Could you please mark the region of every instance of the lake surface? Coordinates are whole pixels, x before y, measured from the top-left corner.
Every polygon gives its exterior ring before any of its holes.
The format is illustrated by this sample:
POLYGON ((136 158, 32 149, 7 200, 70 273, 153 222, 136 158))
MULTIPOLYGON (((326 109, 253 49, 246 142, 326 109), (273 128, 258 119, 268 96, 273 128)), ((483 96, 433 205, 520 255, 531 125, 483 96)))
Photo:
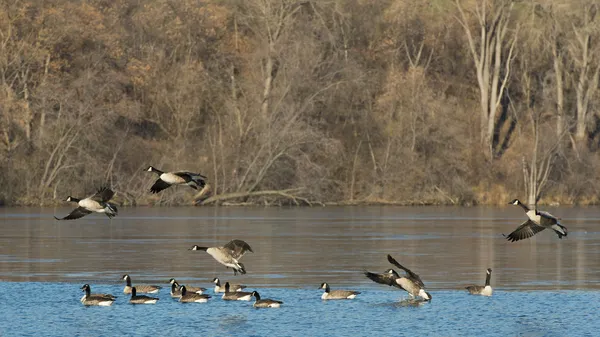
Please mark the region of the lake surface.
POLYGON ((0 315, 7 323, 0 325, 0 336, 27 335, 243 335, 260 336, 275 334, 283 336, 413 335, 456 336, 509 335, 540 336, 596 336, 600 325, 595 322, 600 304, 600 208, 545 208, 560 217, 569 230, 569 237, 559 240, 552 231, 546 230, 527 240, 511 243, 502 238, 526 220, 522 210, 514 206, 498 207, 418 207, 210 208, 123 208, 114 220, 94 214, 72 221, 55 221, 52 215, 65 216, 72 208, 0 208, 0 315), (280 309, 257 310, 251 307, 252 302, 226 302, 215 296, 205 304, 181 304, 170 298, 168 280, 174 276, 180 283, 209 288, 214 277, 245 284, 261 293, 262 297, 282 300, 285 304, 280 309), (387 253, 420 275, 433 297, 432 302, 416 307, 403 307, 399 301, 407 293, 371 282, 361 273, 365 270, 380 272, 392 267, 386 260, 387 253), (205 246, 221 245, 235 238, 246 240, 255 250, 242 258, 248 274, 234 277, 232 271, 217 263, 205 252, 187 250, 194 244, 205 246), (157 305, 131 306, 122 292, 124 284, 120 276, 130 274, 134 284, 163 284, 157 305), (79 301, 83 283, 91 284, 93 292, 108 292, 120 296, 112 307, 84 307, 79 301), (328 282, 333 289, 349 289, 363 292, 354 300, 325 302, 320 299, 322 282, 328 282), (486 268, 493 268, 492 283, 494 295, 490 298, 467 295, 464 286, 484 283, 486 268))

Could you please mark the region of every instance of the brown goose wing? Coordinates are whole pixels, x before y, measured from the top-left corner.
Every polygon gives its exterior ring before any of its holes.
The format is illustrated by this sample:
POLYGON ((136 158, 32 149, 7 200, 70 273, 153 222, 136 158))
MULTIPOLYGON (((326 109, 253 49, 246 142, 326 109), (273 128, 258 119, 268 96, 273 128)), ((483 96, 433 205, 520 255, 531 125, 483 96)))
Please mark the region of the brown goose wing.
POLYGON ((57 220, 68 220, 77 219, 89 214, 93 212, 82 207, 78 207, 75 209, 70 213, 66 216, 62 218, 58 218, 55 216, 56 221, 57 220))
POLYGON ((425 288, 424 284, 418 275, 407 268, 399 264, 392 256, 388 254, 387 258, 390 263, 401 269, 405 271, 409 277, 408 278, 421 288, 425 288))
POLYGON ((545 227, 536 224, 530 220, 528 220, 518 227, 512 232, 509 235, 505 236, 508 241, 513 242, 529 238, 533 236, 537 233, 545 229, 545 227))
POLYGON ((110 200, 114 196, 114 192, 109 188, 105 187, 101 187, 95 194, 89 198, 100 203, 104 203, 110 200))
POLYGON ((248 251, 253 252, 253 251, 249 245, 249 244, 242 240, 236 239, 234 239, 227 243, 223 248, 229 249, 231 254, 236 260, 240 258, 248 251))
POLYGON ((371 280, 377 283, 386 285, 390 286, 394 286, 397 285, 396 280, 397 277, 394 275, 389 273, 385 273, 379 274, 366 271, 363 274, 371 280))

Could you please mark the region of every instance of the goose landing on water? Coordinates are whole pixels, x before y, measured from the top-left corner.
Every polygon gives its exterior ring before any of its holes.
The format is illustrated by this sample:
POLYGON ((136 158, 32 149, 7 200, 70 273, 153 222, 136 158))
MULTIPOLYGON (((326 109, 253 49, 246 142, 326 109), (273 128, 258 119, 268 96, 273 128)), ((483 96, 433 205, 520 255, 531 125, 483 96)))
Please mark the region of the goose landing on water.
POLYGON ((475 285, 466 287, 466 288, 470 294, 475 295, 491 296, 493 291, 491 286, 490 285, 491 276, 492 270, 491 268, 488 268, 486 272, 486 277, 485 286, 477 286, 475 285))
POLYGON ((405 271, 407 275, 395 279, 395 283, 403 289, 413 298, 419 296, 425 300, 430 301, 432 297, 430 293, 429 293, 424 290, 425 286, 421 279, 418 275, 407 268, 399 264, 392 256, 388 254, 387 258, 390 263, 396 266, 396 267, 405 271))
POLYGON ((554 230, 560 239, 564 236, 566 237, 568 233, 567 228, 559 223, 560 219, 547 212, 530 209, 516 198, 508 204, 520 206, 525 212, 529 219, 508 235, 504 235, 508 241, 514 242, 532 237, 537 233, 547 228, 554 230))
POLYGON ((222 247, 203 247, 196 245, 189 249, 195 251, 200 250, 205 251, 213 257, 218 262, 234 270, 234 275, 237 275, 237 273, 246 274, 245 266, 239 262, 246 252, 253 252, 250 246, 245 241, 237 239, 232 240, 222 247))
POLYGON ((356 291, 344 290, 331 290, 329 284, 327 283, 322 283, 319 289, 323 289, 326 291, 322 294, 321 298, 324 300, 329 300, 350 299, 354 299, 360 292, 356 291))
POLYGON ((54 217, 57 220, 71 220, 80 218, 93 212, 101 213, 105 213, 107 217, 112 218, 118 214, 118 209, 114 204, 107 202, 113 197, 114 193, 110 188, 102 187, 93 195, 84 199, 80 199, 70 196, 67 197, 65 201, 72 202, 77 202, 78 206, 79 206, 66 216, 62 218, 54 217))
POLYGON ((150 191, 155 194, 173 185, 187 185, 196 190, 201 189, 206 185, 205 181, 208 178, 200 174, 184 171, 168 172, 164 172, 157 169, 150 165, 145 171, 153 172, 158 174, 159 178, 155 182, 151 188, 150 191))

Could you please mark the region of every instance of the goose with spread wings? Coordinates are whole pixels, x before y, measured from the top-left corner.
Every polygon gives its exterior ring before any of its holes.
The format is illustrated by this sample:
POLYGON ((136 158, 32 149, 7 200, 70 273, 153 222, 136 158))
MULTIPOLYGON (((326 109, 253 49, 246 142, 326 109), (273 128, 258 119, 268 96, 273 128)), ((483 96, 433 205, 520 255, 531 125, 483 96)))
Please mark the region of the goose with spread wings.
POLYGON ((557 234, 560 239, 568 234, 567 228, 559 223, 560 219, 547 212, 529 208, 517 199, 515 199, 508 204, 520 206, 525 212, 528 218, 527 220, 508 235, 503 235, 508 241, 513 242, 529 238, 541 231, 547 228, 551 229, 557 234))
POLYGON ((113 197, 114 193, 110 188, 102 187, 92 196, 82 199, 77 198, 70 196, 67 197, 65 201, 72 202, 77 202, 78 206, 73 211, 63 218, 53 217, 57 220, 71 220, 80 218, 93 212, 104 213, 110 218, 115 217, 118 213, 117 205, 107 202, 113 197))
POLYGON ((173 185, 185 185, 189 186, 194 189, 199 190, 203 188, 206 184, 207 177, 200 174, 186 171, 164 172, 153 167, 154 166, 150 166, 145 170, 147 171, 156 173, 159 177, 155 182, 150 189, 150 192, 155 194, 173 185))
POLYGON ((235 239, 220 247, 205 247, 194 245, 190 250, 198 251, 199 250, 205 251, 213 257, 218 262, 234 270, 234 275, 237 275, 237 273, 246 274, 246 270, 243 264, 239 261, 248 251, 253 252, 252 248, 244 240, 235 239))
POLYGON ((412 298, 419 296, 425 300, 429 301, 432 297, 429 293, 425 291, 425 287, 420 277, 409 269, 399 264, 392 256, 388 254, 387 258, 389 262, 398 268, 404 270, 407 274, 404 276, 400 276, 394 279, 392 276, 386 278, 378 277, 374 279, 366 275, 370 278, 376 282, 390 285, 391 286, 398 286, 407 292, 412 298))

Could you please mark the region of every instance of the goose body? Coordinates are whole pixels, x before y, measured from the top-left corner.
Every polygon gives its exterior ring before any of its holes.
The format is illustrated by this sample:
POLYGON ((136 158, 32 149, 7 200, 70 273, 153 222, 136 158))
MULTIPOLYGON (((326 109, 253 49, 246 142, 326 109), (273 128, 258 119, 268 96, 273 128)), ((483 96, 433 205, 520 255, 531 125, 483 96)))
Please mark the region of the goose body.
MULTIPOLYGON (((216 293, 225 292, 225 286, 222 286, 219 278, 214 278, 212 283, 215 283, 214 292, 216 293)), ((230 291, 234 292, 243 291, 246 287, 245 285, 233 284, 230 283, 230 291)))
POLYGON ((203 247, 195 245, 190 249, 195 251, 199 250, 206 251, 210 255, 218 262, 234 270, 234 276, 238 273, 245 274, 246 272, 244 265, 239 262, 246 252, 253 252, 250 246, 244 240, 234 239, 229 242, 225 245, 221 247, 203 247))
POLYGON ((493 290, 490 284, 492 270, 493 269, 489 268, 486 271, 486 278, 485 285, 483 286, 478 286, 474 285, 466 287, 467 290, 470 294, 475 295, 491 296, 493 292, 493 290))
POLYGON ((225 285, 225 291, 222 296, 223 301, 224 300, 231 300, 246 301, 250 301, 253 295, 249 292, 244 292, 240 291, 236 292, 230 292, 230 286, 228 282, 226 282, 225 285))
POLYGON ((520 206, 525 212, 529 220, 527 220, 508 235, 505 236, 507 240, 513 242, 529 238, 541 231, 547 228, 552 229, 558 236, 561 240, 563 236, 567 236, 568 232, 566 227, 560 224, 560 219, 547 212, 530 209, 516 198, 508 204, 520 206))
POLYGON ((143 295, 137 295, 136 288, 138 287, 132 287, 131 290, 131 297, 129 301, 129 303, 134 304, 154 304, 160 299, 153 297, 151 297, 143 295))
POLYGON ((250 294, 255 297, 255 302, 252 307, 259 308, 279 308, 283 303, 284 302, 275 300, 269 299, 261 299, 260 295, 258 292, 254 291, 250 294))
MULTIPOLYGON (((138 285, 135 287, 138 293, 147 293, 154 294, 160 292, 158 291, 162 288, 161 286, 151 285, 138 285)), ((126 285, 124 288, 123 292, 126 294, 130 294, 132 290, 132 285, 131 278, 128 274, 124 274, 122 278, 126 281, 126 285)))
POLYGON ((204 294, 192 293, 187 291, 185 286, 181 284, 180 288, 180 291, 181 295, 179 299, 179 302, 186 303, 206 303, 211 296, 204 294))
POLYGON ((108 294, 91 294, 91 289, 89 284, 84 284, 81 288, 86 294, 80 299, 81 303, 87 306, 111 306, 114 302, 116 297, 112 295, 108 294))
POLYGON ((150 189, 151 193, 158 193, 163 190, 173 185, 187 185, 196 190, 201 189, 205 186, 207 177, 200 174, 186 171, 166 172, 157 169, 150 165, 146 170, 147 171, 156 173, 159 177, 150 189))
MULTIPOLYGON (((171 286, 171 296, 177 298, 181 297, 180 285, 179 284, 174 278, 171 278, 169 282, 170 282, 171 286)), ((203 294, 204 291, 206 291, 206 288, 198 287, 186 286, 186 291, 189 293, 203 294)))
POLYGON ((84 199, 80 199, 70 196, 67 197, 65 201, 72 202, 77 202, 78 206, 66 216, 62 218, 54 217, 57 220, 71 220, 80 218, 93 212, 102 213, 106 214, 107 217, 111 218, 119 214, 116 205, 108 202, 114 195, 113 191, 106 187, 102 187, 93 195, 84 199))
POLYGON ((321 299, 326 300, 351 299, 354 299, 360 292, 356 291, 344 290, 331 290, 329 284, 327 283, 322 283, 320 287, 320 289, 324 289, 326 291, 322 294, 321 299))
POLYGON ((394 284, 389 284, 391 285, 398 286, 406 291, 410 296, 414 298, 418 296, 427 301, 431 300, 431 294, 425 291, 425 287, 420 277, 409 269, 399 264, 392 256, 388 254, 387 258, 390 263, 396 266, 396 267, 405 271, 407 275, 400 276, 394 280, 394 284))

